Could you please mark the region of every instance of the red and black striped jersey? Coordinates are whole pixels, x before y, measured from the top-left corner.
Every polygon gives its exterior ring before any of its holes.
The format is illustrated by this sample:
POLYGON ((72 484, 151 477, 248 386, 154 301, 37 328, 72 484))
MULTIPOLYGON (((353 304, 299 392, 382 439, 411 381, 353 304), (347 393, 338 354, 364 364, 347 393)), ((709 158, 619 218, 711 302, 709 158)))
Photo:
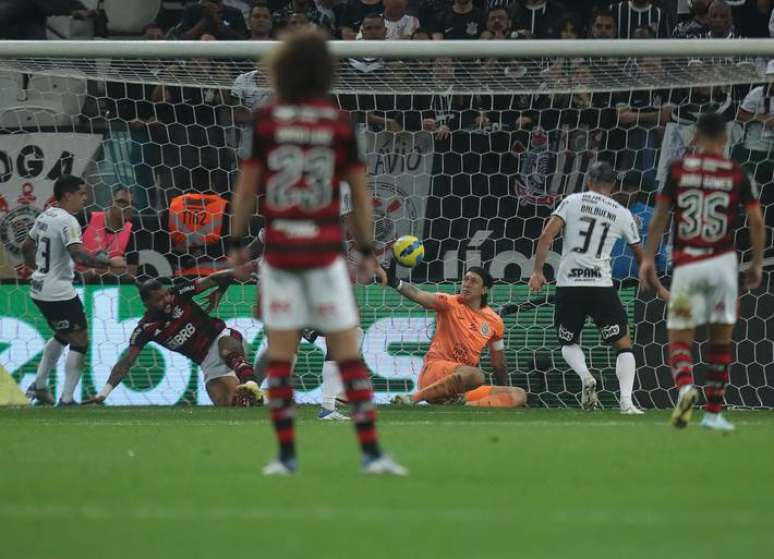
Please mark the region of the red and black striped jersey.
POLYGON ((130 346, 140 349, 149 342, 154 342, 167 349, 180 353, 198 364, 203 362, 212 344, 225 327, 225 323, 220 319, 211 317, 190 298, 200 291, 194 282, 188 282, 172 290, 174 297, 170 314, 162 316, 148 311, 139 321, 130 338, 130 346))
POLYGON ((258 112, 252 132, 249 157, 242 163, 258 165, 262 169, 259 191, 262 196, 260 209, 266 220, 264 259, 272 266, 283 269, 307 269, 326 266, 342 253, 344 236, 340 222, 340 182, 349 170, 365 165, 358 137, 348 116, 329 101, 321 99, 297 105, 274 102, 258 112))
POLYGON ((673 237, 673 265, 676 266, 712 257, 735 250, 734 240, 736 231, 742 223, 739 218, 740 206, 748 207, 759 204, 757 186, 738 163, 719 156, 703 154, 687 155, 671 163, 665 183, 658 197, 669 202, 674 214, 673 237))

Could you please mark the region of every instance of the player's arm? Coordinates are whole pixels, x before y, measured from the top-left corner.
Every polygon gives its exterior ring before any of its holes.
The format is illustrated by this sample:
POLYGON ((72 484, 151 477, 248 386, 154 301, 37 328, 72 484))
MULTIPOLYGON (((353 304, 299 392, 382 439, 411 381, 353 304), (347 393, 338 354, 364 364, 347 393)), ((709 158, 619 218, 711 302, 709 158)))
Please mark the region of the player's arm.
POLYGON ((658 251, 659 245, 668 225, 671 199, 667 197, 660 197, 657 201, 652 219, 649 226, 648 235, 645 244, 645 248, 638 263, 640 272, 640 281, 644 288, 658 289, 661 285, 657 276, 655 264, 655 257, 658 251))
POLYGON ((127 374, 136 361, 141 348, 136 346, 130 346, 124 353, 122 357, 116 362, 112 369, 108 379, 105 385, 96 396, 82 403, 84 404, 98 404, 103 403, 108 396, 127 374))
POLYGON ((104 255, 95 255, 86 250, 81 243, 72 243, 67 246, 67 250, 74 261, 85 266, 93 268, 107 268, 115 272, 123 272, 126 268, 126 263, 123 257, 108 257, 104 255))
POLYGON ((497 386, 510 386, 508 375, 506 360, 502 339, 490 344, 490 355, 494 376, 494 381, 497 386), (495 349, 497 347, 500 349, 495 349))
POLYGON ((418 304, 424 308, 430 310, 438 310, 439 306, 438 294, 426 292, 421 290, 408 282, 399 279, 396 275, 396 270, 397 266, 395 261, 393 261, 386 272, 386 285, 393 288, 404 297, 418 304))
POLYGON ((35 270, 36 266, 35 259, 36 248, 37 246, 35 241, 28 235, 23 242, 21 246, 21 250, 23 257, 24 262, 26 266, 30 268, 31 270, 35 270))
MULTIPOLYGON (((652 278, 653 286, 656 290, 658 297, 664 301, 668 301, 669 297, 669 292, 661 283, 657 275, 652 278)), ((644 257, 642 248, 639 244, 630 245, 632 252, 638 265, 638 267, 642 265, 644 257)))
POLYGON ((528 284, 531 292, 538 292, 542 288, 546 281, 543 271, 548 252, 555 239, 560 233, 564 226, 564 220, 557 215, 553 215, 544 228, 538 240, 537 247, 534 259, 534 267, 528 284))
POLYGON ((755 289, 760 285, 762 277, 762 269, 763 257, 766 233, 764 219, 760 204, 749 204, 746 209, 750 231, 752 254, 752 260, 746 274, 746 287, 749 289, 755 289))

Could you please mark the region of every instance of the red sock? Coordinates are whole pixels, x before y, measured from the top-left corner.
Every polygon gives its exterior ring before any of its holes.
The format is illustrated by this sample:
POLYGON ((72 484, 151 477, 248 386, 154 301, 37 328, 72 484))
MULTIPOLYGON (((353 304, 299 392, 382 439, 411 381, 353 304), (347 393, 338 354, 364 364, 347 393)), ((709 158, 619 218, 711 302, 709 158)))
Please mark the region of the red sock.
POLYGON ((268 393, 270 416, 274 426, 280 450, 280 460, 285 461, 295 458, 294 416, 295 412, 293 400, 293 389, 291 383, 291 373, 292 363, 281 361, 269 361, 267 365, 268 393))
POLYGON ((689 384, 693 384, 693 361, 691 348, 691 344, 683 342, 671 342, 669 345, 669 363, 672 369, 675 384, 678 389, 689 384))
POLYGON ((377 457, 381 456, 375 425, 376 411, 372 402, 372 389, 367 370, 360 359, 338 363, 342 381, 345 387, 347 397, 352 406, 352 418, 356 428, 357 434, 363 453, 371 457, 377 457))
POLYGON ((724 404, 725 391, 729 378, 728 367, 731 361, 731 350, 730 346, 716 346, 712 345, 710 349, 708 357, 708 365, 705 377, 705 386, 704 390, 706 399, 704 410, 710 413, 720 413, 724 404))
POLYGON ((236 351, 227 355, 224 360, 228 367, 236 373, 241 383, 243 383, 249 380, 254 380, 254 370, 252 366, 246 362, 244 354, 236 351))

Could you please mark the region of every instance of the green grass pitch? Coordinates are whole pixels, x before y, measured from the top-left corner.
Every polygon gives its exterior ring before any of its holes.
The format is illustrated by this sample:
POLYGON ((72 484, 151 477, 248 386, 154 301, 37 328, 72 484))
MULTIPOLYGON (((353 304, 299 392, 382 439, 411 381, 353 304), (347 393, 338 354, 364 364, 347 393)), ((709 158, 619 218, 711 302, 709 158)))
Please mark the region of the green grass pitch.
POLYGON ((738 431, 726 436, 694 426, 679 432, 668 426, 666 412, 651 412, 643 417, 623 417, 611 411, 588 414, 573 410, 478 410, 455 407, 381 409, 380 430, 385 448, 412 470, 409 478, 367 478, 360 474, 352 425, 318 422, 315 408, 301 408, 298 425, 301 472, 293 478, 262 478, 258 470, 274 453, 273 435, 264 410, 179 408, 2 409, 0 415, 0 556, 17 559, 120 558, 501 558, 771 558, 774 539, 774 412, 731 412, 738 431))

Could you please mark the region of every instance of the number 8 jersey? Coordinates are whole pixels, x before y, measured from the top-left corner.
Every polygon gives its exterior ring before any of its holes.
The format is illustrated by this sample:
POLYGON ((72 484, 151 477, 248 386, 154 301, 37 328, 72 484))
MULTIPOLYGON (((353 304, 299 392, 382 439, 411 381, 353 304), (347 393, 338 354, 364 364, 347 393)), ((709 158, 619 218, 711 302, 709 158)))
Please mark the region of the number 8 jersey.
POLYGON ((608 196, 594 192, 584 192, 568 195, 552 214, 564 222, 563 248, 557 278, 557 287, 585 286, 608 287, 613 285, 611 271, 611 254, 614 244, 622 236, 628 244, 633 245, 640 243, 639 229, 630 211, 608 196))
POLYGON ((365 165, 358 138, 347 114, 328 101, 321 99, 297 105, 273 103, 259 111, 248 143, 249 155, 243 164, 256 164, 262 169, 259 193, 263 195, 259 209, 266 219, 264 259, 274 268, 299 270, 324 267, 332 263, 343 251, 344 236, 340 223, 340 182, 349 169, 365 165))
POLYGON ((757 188, 740 165, 733 161, 714 155, 699 154, 682 157, 670 165, 666 182, 658 197, 668 202, 674 213, 673 242, 673 267, 721 255, 735 250, 734 237, 739 224, 739 205, 747 207, 759 204, 757 188))

